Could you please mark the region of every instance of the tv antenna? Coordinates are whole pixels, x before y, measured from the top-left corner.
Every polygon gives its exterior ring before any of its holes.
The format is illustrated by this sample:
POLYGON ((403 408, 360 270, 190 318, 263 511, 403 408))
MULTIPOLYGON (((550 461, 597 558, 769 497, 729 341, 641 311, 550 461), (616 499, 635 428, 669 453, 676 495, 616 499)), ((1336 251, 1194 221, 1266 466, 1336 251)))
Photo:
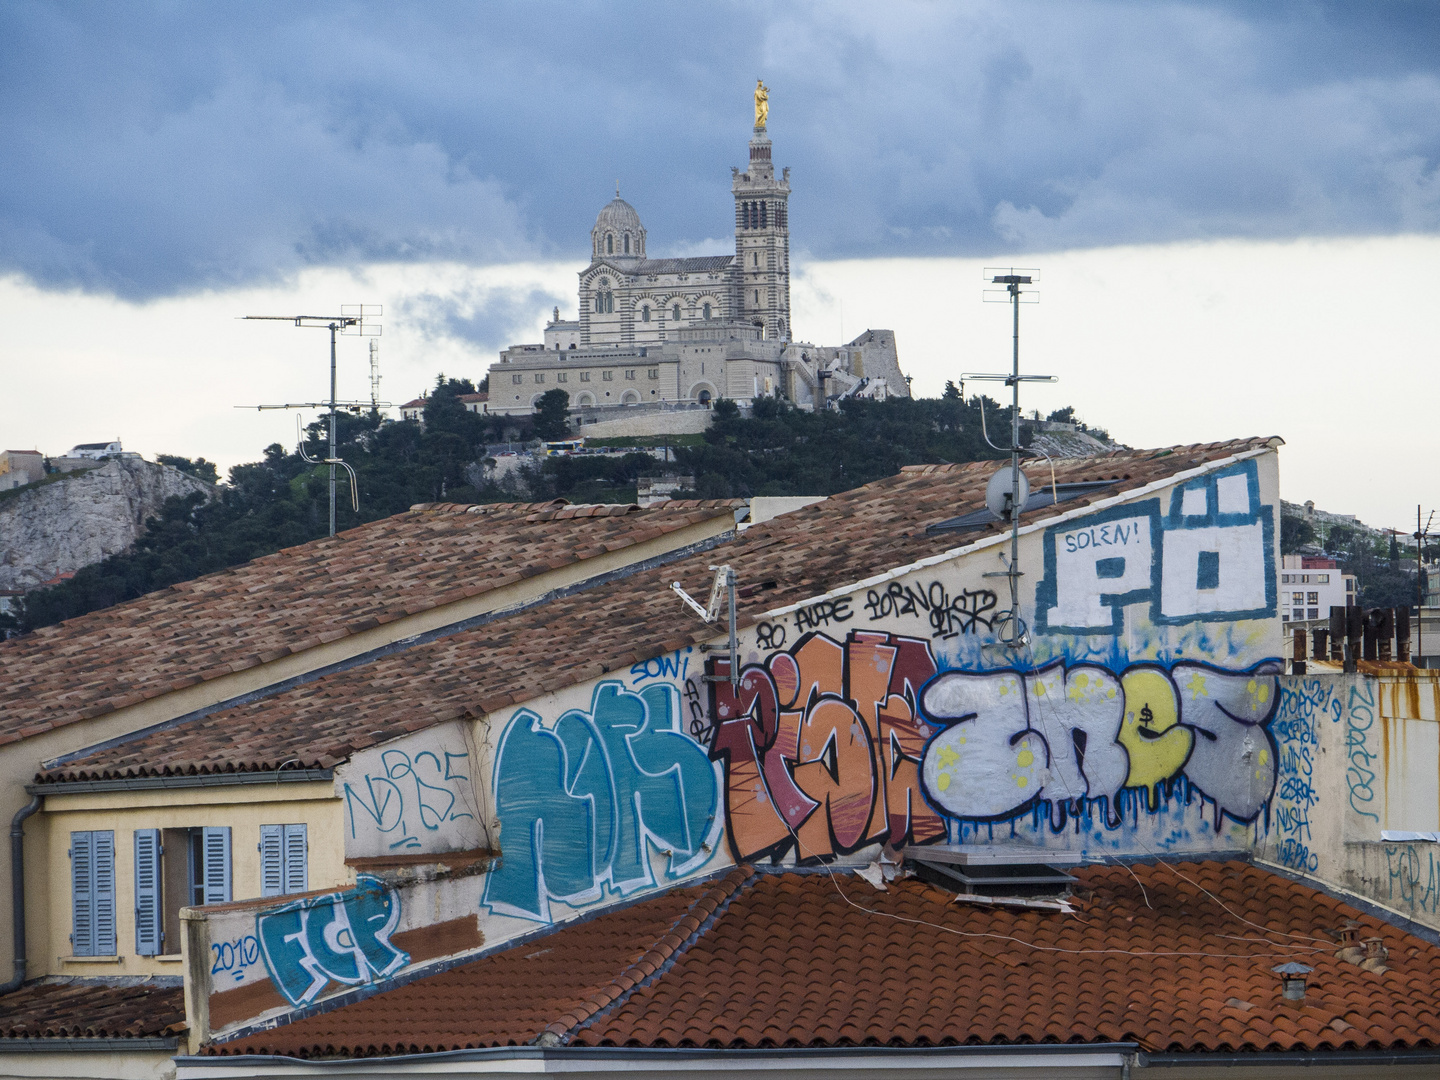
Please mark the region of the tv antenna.
MULTIPOLYGON (((336 534, 336 500, 337 466, 345 468, 350 476, 354 509, 358 512, 358 487, 353 469, 337 456, 337 412, 342 407, 359 412, 367 403, 362 401, 341 401, 337 399, 336 360, 336 339, 338 334, 373 337, 381 336, 382 328, 376 320, 384 314, 382 305, 341 305, 341 314, 334 316, 243 316, 243 320, 283 321, 293 323, 296 327, 328 329, 330 334, 330 396, 328 401, 253 406, 258 410, 327 408, 329 415, 329 453, 325 459, 312 459, 303 450, 303 440, 298 452, 304 460, 329 465, 329 536, 336 534)), ((390 403, 378 401, 378 379, 376 375, 376 353, 372 344, 372 400, 368 404, 374 409, 390 403)))
POLYGON ((1425 541, 1429 534, 1434 515, 1434 509, 1425 524, 1421 525, 1421 506, 1417 505, 1417 530, 1414 535, 1417 541, 1417 607, 1416 630, 1416 659, 1420 662, 1416 665, 1424 667, 1423 638, 1423 609, 1427 591, 1427 585, 1424 561, 1424 553, 1425 541))
POLYGON ((1029 496, 1029 485, 1020 468, 1020 385, 1025 382, 1057 382, 1056 377, 1045 375, 1021 375, 1019 364, 1019 304, 1039 302, 1038 292, 1027 287, 1040 279, 1039 269, 1012 268, 985 268, 983 277, 989 282, 1004 288, 984 290, 984 302, 1010 303, 1013 314, 1013 336, 1012 369, 1009 374, 983 373, 961 373, 961 380, 1003 382, 1012 388, 1011 445, 1007 448, 993 447, 1000 450, 1008 449, 1011 459, 1008 468, 998 471, 987 486, 987 506, 1002 520, 1008 519, 1011 526, 1011 547, 1009 563, 1005 572, 989 576, 1003 576, 1009 579, 1011 608, 1004 616, 1002 642, 1009 649, 1020 649, 1029 644, 1029 632, 1020 616, 1019 599, 1019 541, 1020 519, 1029 496))
POLYGON ((370 368, 371 408, 378 411, 379 405, 379 390, 381 378, 379 371, 379 344, 377 339, 372 338, 369 344, 370 368))
MULTIPOLYGON (((736 600, 737 596, 737 576, 730 565, 709 566, 715 573, 707 605, 703 606, 686 592, 678 581, 672 582, 671 590, 706 623, 713 623, 719 617, 722 603, 728 600, 728 627, 729 681, 734 691, 738 693, 740 678, 738 648, 736 600)), ((706 675, 707 681, 726 681, 706 675)), ((708 651, 713 647, 701 645, 702 651, 708 651)))

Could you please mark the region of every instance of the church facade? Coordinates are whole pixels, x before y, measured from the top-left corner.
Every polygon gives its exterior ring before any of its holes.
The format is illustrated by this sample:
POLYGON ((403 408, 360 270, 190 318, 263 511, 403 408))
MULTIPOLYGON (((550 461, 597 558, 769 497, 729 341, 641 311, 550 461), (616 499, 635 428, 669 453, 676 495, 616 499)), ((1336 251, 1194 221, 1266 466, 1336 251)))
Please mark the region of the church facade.
POLYGON ((540 395, 557 387, 567 392, 572 409, 587 411, 618 407, 664 410, 708 407, 717 398, 731 398, 746 407, 758 396, 778 396, 801 408, 824 407, 828 400, 854 395, 879 398, 908 395, 890 331, 869 331, 848 345, 825 348, 793 340, 790 297, 789 168, 776 175, 767 128, 768 107, 760 109, 760 90, 747 170, 732 168, 735 232, 735 254, 651 260, 647 253, 647 233, 635 208, 618 196, 600 211, 591 234, 591 263, 579 273, 578 319, 562 320, 557 307, 540 343, 511 345, 490 368, 490 411, 511 415, 531 413, 540 395))

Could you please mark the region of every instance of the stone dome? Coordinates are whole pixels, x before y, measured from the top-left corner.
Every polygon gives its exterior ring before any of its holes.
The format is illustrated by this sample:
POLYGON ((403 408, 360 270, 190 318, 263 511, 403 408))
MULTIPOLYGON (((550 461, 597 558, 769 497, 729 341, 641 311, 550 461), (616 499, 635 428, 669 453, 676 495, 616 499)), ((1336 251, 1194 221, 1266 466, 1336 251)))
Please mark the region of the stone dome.
POLYGON ((617 196, 600 211, 592 231, 593 253, 596 258, 605 256, 643 258, 645 231, 636 210, 628 203, 617 196))

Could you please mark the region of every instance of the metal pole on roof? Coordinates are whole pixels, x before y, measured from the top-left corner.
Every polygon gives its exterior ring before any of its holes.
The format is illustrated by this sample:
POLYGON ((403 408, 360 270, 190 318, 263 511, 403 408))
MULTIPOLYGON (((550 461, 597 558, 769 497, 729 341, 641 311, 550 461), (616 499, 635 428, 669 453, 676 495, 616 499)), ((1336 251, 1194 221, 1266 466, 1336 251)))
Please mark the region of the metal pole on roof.
POLYGON ((1012 433, 1011 456, 1012 484, 1011 515, 1012 519, 1011 560, 1009 579, 1011 598, 1011 646, 1018 645, 1020 633, 1018 618, 1019 606, 1019 534, 1021 514, 1019 452, 1020 425, 1019 400, 1020 375, 1019 368, 1019 306, 1021 282, 1029 283, 1032 278, 1010 275, 1006 285, 1011 298, 1013 319, 1012 388, 1012 433))
MULTIPOLYGON (((1004 286, 1003 290, 985 290, 986 302, 1009 302, 1012 307, 1012 371, 1007 374, 962 373, 962 383, 965 378, 987 381, 1002 381, 1012 389, 1012 436, 1010 448, 1010 496, 1008 512, 1011 526, 1011 548, 1009 565, 1004 575, 1010 580, 1011 606, 1006 622, 1008 630, 1003 644, 1012 649, 1023 647, 1029 639, 1019 614, 1019 551, 1020 518, 1025 508, 1021 497, 1019 389, 1022 382, 1056 382, 1053 376, 1021 375, 1019 368, 1019 303, 1038 302, 1038 294, 1028 287, 1039 278, 1039 270, 1011 268, 986 268, 983 275, 992 284, 1004 286)), ((983 400, 981 405, 983 422, 983 400)))
POLYGON ((336 482, 337 478, 336 459, 337 426, 336 359, 336 337, 339 325, 332 321, 329 325, 330 337, 330 397, 329 420, 329 536, 333 537, 336 532, 336 482))

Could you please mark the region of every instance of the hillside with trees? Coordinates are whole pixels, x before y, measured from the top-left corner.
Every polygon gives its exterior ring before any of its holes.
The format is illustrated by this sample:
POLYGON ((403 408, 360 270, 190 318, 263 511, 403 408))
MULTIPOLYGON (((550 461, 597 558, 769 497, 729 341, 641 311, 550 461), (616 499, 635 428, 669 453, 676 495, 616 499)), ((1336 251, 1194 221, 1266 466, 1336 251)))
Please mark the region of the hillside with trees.
MULTIPOLYGON (((347 486, 341 483, 336 519, 340 530, 405 511, 414 503, 444 501, 461 503, 566 498, 574 502, 633 502, 638 477, 666 474, 694 476, 697 498, 833 494, 888 476, 908 464, 975 461, 999 456, 981 437, 980 397, 964 400, 952 384, 939 399, 846 400, 838 412, 804 413, 773 399, 759 400, 748 418, 730 401, 716 402, 714 422, 704 435, 639 440, 652 445, 667 445, 673 460, 663 463, 649 452, 549 457, 498 470, 486 449, 506 440, 565 437, 564 401, 547 402, 533 420, 468 412, 458 395, 475 392, 471 382, 441 376, 427 399, 422 421, 390 421, 375 413, 339 415, 338 452, 358 474, 359 511, 352 509, 347 486)), ((326 535, 328 527, 328 469, 273 443, 258 461, 233 467, 217 498, 172 498, 129 550, 86 567, 59 586, 31 593, 3 629, 25 632, 326 535)), ((325 457, 327 428, 323 419, 307 428, 305 450, 310 458, 325 457)), ((214 476, 211 463, 166 454, 165 462, 197 476, 214 476)), ((1008 431, 1009 411, 985 398, 986 419, 994 432, 1008 431)), ((1070 422, 1073 413, 1064 409, 1051 418, 1070 422)))

